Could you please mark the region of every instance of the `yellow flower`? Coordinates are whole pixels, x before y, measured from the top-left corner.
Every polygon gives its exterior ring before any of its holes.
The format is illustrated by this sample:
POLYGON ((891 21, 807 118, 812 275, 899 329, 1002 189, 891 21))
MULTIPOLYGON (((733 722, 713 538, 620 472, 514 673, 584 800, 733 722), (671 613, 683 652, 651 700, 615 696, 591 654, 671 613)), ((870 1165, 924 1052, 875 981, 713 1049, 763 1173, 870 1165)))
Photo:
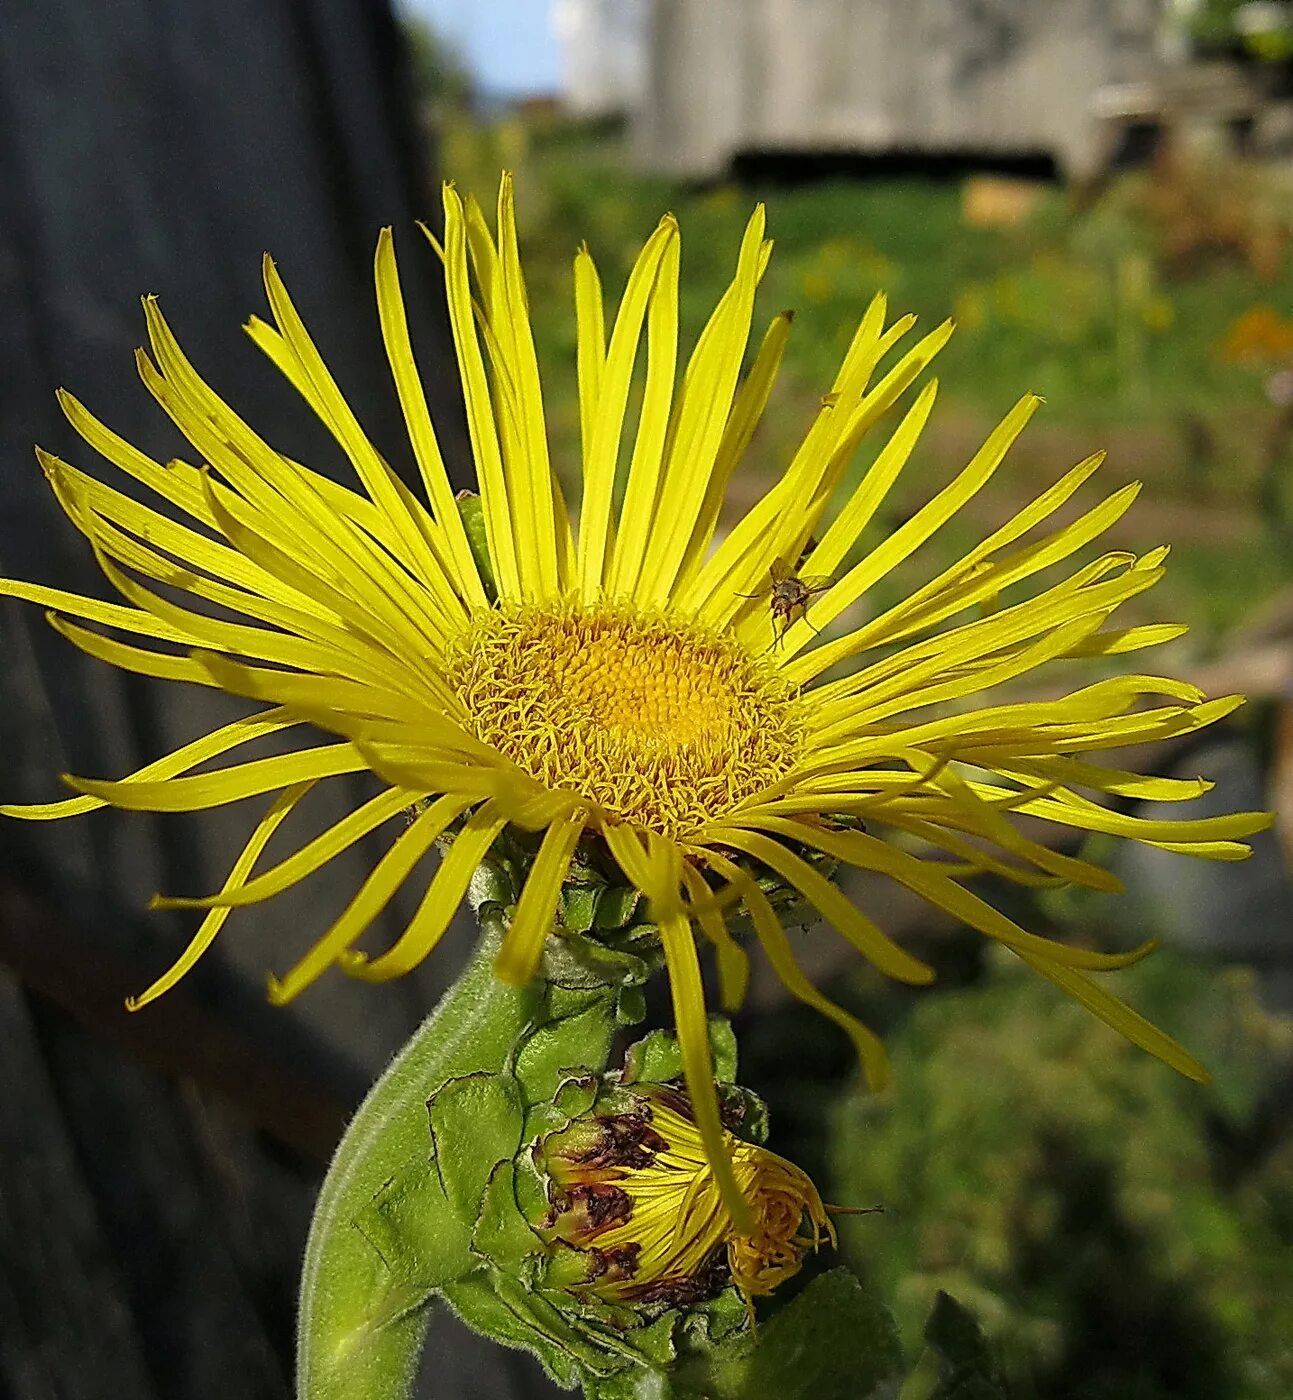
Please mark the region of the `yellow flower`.
POLYGON ((495 239, 477 205, 446 188, 442 261, 491 567, 482 573, 445 471, 409 338, 390 230, 378 240, 375 281, 382 333, 423 489, 411 489, 377 453, 314 346, 270 260, 264 274, 274 325, 254 318, 247 330, 345 450, 361 489, 343 487, 270 447, 189 365, 152 299, 145 306, 151 352, 138 355, 143 383, 192 445, 191 461, 153 462, 64 394, 65 414, 87 443, 161 502, 156 509, 43 452, 39 457, 59 500, 125 601, 111 604, 20 581, 1 590, 52 608, 51 623, 79 648, 131 672, 218 688, 260 703, 254 712, 115 782, 68 777, 75 799, 3 811, 30 819, 66 817, 102 806, 181 812, 272 794, 223 888, 207 899, 167 901, 209 911, 182 957, 134 1005, 169 989, 209 946, 229 912, 283 891, 383 825, 393 840, 343 914, 270 990, 283 1003, 332 967, 375 983, 405 973, 434 949, 479 863, 507 823, 543 833, 496 967, 518 984, 537 973, 565 876, 580 840, 598 840, 650 903, 664 951, 695 1120, 734 1219, 753 1222, 722 1140, 695 932, 715 949, 723 1004, 742 1001, 748 955, 725 926, 723 910, 740 900, 764 952, 790 991, 847 1030, 874 1084, 887 1074, 877 1037, 808 984, 757 874, 771 872, 888 976, 922 985, 933 971, 890 939, 821 873, 826 861, 883 873, 1003 944, 1124 1034, 1188 1075, 1204 1076, 1197 1061, 1084 974, 1131 961, 1037 938, 964 887, 983 870, 1023 882, 1117 887, 1110 875, 1015 828, 1012 812, 1216 859, 1237 859, 1267 818, 1251 813, 1169 823, 1114 811, 1087 793, 1160 801, 1195 797, 1207 783, 1138 777, 1080 756, 1193 731, 1230 713, 1240 698, 1206 701, 1193 685, 1149 675, 1120 675, 1047 702, 973 699, 1054 659, 1129 653, 1179 635, 1175 626, 1103 627, 1114 610, 1158 580, 1166 552, 1105 554, 1028 596, 1017 587, 1077 553, 1126 511, 1138 489, 1129 485, 1059 526, 1054 518, 1100 464, 1093 455, 907 598, 858 622, 847 614, 984 486, 1041 400, 1025 395, 965 468, 868 553, 853 552, 911 454, 937 393, 925 383, 832 519, 825 514, 863 435, 898 405, 952 333, 945 323, 899 355, 913 317, 887 324, 884 297, 872 301, 786 473, 725 533, 717 529, 726 486, 763 414, 791 327, 789 313, 774 317, 743 375, 756 291, 770 255, 761 206, 748 223, 732 281, 678 374, 679 226, 667 215, 641 249, 607 333, 600 279, 585 248, 574 259, 583 481, 576 531, 549 461, 541 390, 518 251, 510 180, 503 179, 495 239), (255 874, 273 831, 319 782, 368 772, 382 788, 316 839, 255 874), (362 934, 437 841, 446 853, 406 930, 384 953, 358 952, 362 934), (296 743, 295 751, 207 766, 272 734, 296 743), (639 410, 627 432, 639 348, 646 337, 639 410), (882 827, 920 844, 921 855, 879 839, 882 827), (144 640, 138 645, 68 621, 68 615, 144 640))
POLYGON ((772 1152, 723 1132, 724 1148, 733 1163, 737 1183, 753 1217, 752 1229, 738 1230, 722 1194, 686 1097, 664 1086, 644 1086, 628 1096, 622 1112, 602 1113, 544 1141, 539 1154, 552 1186, 552 1207, 543 1232, 549 1240, 562 1240, 578 1249, 568 1287, 607 1299, 644 1305, 690 1306, 717 1294, 730 1280, 747 1300, 768 1294, 799 1271, 805 1253, 837 1238, 817 1190, 804 1171, 772 1152))

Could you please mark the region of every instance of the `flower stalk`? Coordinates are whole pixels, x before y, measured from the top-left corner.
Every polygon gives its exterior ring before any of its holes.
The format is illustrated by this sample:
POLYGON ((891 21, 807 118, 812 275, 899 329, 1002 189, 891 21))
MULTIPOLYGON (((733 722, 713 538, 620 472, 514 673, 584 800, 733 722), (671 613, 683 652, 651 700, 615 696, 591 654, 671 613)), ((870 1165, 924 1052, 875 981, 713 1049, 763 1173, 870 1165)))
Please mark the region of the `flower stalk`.
POLYGON ((490 967, 505 928, 501 902, 487 898, 498 871, 482 866, 473 894, 481 927, 481 941, 468 967, 367 1095, 341 1141, 316 1204, 302 1271, 297 1362, 298 1400, 395 1400, 410 1393, 427 1323, 426 1303, 431 1291, 461 1277, 471 1263, 447 1217, 421 1232, 416 1268, 392 1267, 362 1223, 390 1181, 402 1179, 428 1161, 427 1098, 451 1078, 501 1067, 524 1031, 541 1012, 546 990, 540 983, 517 989, 498 982, 490 967))

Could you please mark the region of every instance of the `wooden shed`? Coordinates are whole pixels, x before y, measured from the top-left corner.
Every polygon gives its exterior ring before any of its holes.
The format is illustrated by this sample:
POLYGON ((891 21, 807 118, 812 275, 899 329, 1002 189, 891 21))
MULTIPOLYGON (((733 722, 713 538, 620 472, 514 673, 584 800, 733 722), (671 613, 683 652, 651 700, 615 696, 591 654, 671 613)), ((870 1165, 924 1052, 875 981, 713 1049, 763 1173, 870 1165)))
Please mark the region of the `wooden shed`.
POLYGON ((647 91, 634 119, 635 147, 642 165, 662 173, 701 180, 721 175, 738 155, 786 153, 1051 158, 1063 173, 1081 176, 1102 158, 1102 129, 1093 98, 1101 88, 1142 78, 1153 69, 1165 11, 1163 0, 652 0, 647 24, 647 91))

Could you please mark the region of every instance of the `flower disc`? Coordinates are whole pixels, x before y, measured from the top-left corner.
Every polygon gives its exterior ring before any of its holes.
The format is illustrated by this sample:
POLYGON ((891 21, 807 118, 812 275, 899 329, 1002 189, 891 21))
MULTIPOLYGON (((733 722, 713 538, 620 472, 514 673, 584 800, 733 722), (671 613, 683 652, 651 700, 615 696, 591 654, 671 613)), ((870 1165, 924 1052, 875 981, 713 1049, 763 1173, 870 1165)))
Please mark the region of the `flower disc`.
POLYGON ((804 731, 797 695, 774 671, 730 638, 667 618, 608 607, 573 606, 556 609, 528 608, 492 613, 468 633, 448 669, 477 737, 509 758, 545 788, 573 791, 613 819, 635 823, 670 836, 682 836, 766 789, 790 771, 801 751, 804 731))

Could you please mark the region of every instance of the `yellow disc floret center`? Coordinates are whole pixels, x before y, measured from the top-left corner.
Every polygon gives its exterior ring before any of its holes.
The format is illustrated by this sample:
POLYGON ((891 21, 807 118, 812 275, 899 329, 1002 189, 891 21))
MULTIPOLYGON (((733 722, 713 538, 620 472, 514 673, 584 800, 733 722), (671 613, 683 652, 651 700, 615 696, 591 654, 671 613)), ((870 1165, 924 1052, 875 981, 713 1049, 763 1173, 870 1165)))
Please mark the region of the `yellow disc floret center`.
POLYGON ((569 606, 556 609, 526 608, 492 613, 466 636, 450 669, 475 733, 545 787, 573 791, 609 815, 677 836, 723 815, 785 774, 800 752, 802 729, 797 698, 762 658, 750 654, 730 638, 662 616, 646 616, 606 606, 592 608, 569 606))

